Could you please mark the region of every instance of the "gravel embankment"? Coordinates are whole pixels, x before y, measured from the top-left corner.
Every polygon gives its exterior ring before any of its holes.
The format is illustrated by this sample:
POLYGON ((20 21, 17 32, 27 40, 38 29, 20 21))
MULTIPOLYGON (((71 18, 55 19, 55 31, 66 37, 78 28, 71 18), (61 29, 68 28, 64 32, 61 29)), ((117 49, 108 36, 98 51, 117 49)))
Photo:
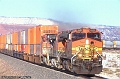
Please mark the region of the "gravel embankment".
POLYGON ((1 54, 0 55, 0 76, 31 76, 31 79, 84 79, 86 78, 82 78, 71 75, 61 72, 51 69, 43 67, 27 62, 14 58, 12 58, 12 57, 1 54))

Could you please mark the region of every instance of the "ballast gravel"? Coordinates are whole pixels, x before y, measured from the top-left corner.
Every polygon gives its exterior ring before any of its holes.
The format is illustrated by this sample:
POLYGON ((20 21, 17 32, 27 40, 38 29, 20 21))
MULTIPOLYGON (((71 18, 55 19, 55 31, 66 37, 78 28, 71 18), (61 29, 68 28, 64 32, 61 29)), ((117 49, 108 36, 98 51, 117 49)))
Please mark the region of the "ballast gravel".
POLYGON ((2 76, 31 76, 31 79, 86 79, 81 77, 75 77, 77 76, 67 74, 63 72, 58 71, 44 67, 37 65, 21 60, 15 58, 2 54, 0 54, 0 77, 1 75, 0 79, 1 79, 2 76))

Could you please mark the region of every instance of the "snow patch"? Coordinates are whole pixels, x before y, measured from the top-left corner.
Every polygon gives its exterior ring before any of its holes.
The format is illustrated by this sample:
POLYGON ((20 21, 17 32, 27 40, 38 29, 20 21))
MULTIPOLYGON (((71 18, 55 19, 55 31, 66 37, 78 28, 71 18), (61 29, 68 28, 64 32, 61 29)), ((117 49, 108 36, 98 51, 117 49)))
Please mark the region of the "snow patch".
POLYGON ((110 79, 120 79, 120 51, 118 51, 112 50, 114 51, 109 51, 103 52, 103 60, 102 65, 103 63, 103 69, 101 73, 97 75, 100 76, 110 79))

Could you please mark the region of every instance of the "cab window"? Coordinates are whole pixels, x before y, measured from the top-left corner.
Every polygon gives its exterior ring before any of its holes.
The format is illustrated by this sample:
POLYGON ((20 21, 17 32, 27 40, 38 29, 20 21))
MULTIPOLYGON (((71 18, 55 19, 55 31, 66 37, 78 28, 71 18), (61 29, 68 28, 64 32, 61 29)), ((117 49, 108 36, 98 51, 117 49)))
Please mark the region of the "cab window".
POLYGON ((96 39, 100 39, 100 34, 98 33, 87 33, 87 37, 89 38, 96 39))
POLYGON ((86 35, 85 33, 73 33, 72 35, 72 39, 73 41, 81 39, 83 39, 87 36, 86 35))

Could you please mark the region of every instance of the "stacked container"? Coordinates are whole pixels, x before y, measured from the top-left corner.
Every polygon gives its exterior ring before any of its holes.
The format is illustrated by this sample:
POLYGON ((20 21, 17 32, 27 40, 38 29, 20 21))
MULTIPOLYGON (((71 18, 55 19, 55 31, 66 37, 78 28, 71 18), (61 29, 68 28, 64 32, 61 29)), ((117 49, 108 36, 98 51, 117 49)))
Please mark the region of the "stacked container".
POLYGON ((29 29, 17 32, 10 33, 5 35, 1 35, 0 38, 0 51, 5 53, 6 54, 13 56, 14 55, 15 57, 22 58, 23 56, 24 53, 24 59, 27 60, 34 62, 33 60, 35 60, 35 62, 40 59, 40 57, 44 43, 45 45, 46 43, 42 41, 42 37, 47 34, 57 34, 58 30, 58 27, 57 26, 47 25, 41 25, 31 28, 29 28, 29 29))
POLYGON ((7 52, 6 45, 6 35, 3 35, 3 51, 6 55, 7 52))
POLYGON ((1 35, 0 37, 0 54, 1 52, 1 35))
POLYGON ((12 33, 11 33, 7 35, 7 40, 8 48, 8 52, 7 53, 12 56, 13 56, 13 50, 12 37, 12 33))
POLYGON ((21 51, 24 52, 24 59, 27 60, 28 60, 28 54, 30 54, 30 33, 31 29, 28 29, 21 32, 21 51))
POLYGON ((3 44, 3 36, 0 36, 1 45, 0 43, 1 52, 2 54, 3 44))
POLYGON ((13 50, 13 54, 16 58, 17 54, 18 49, 17 51, 18 39, 18 32, 13 32, 12 35, 12 44, 13 50))

